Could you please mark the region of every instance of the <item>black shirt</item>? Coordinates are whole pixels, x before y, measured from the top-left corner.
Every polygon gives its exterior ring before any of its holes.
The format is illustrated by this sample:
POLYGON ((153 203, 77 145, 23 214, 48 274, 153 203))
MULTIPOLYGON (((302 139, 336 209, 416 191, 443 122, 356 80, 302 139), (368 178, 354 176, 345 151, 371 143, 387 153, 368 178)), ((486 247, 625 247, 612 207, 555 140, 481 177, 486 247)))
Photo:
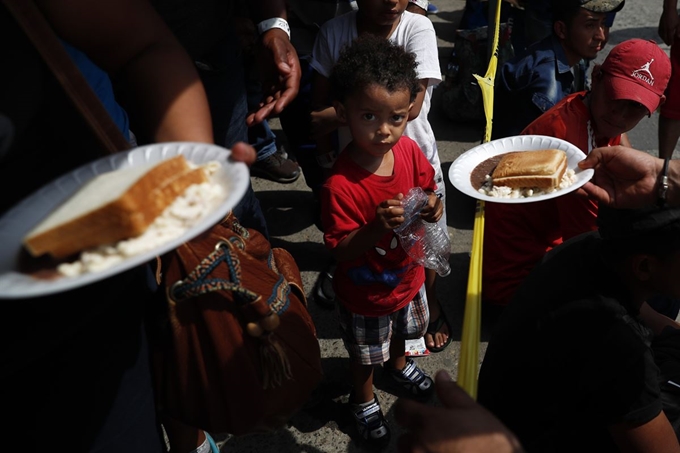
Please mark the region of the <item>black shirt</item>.
POLYGON ((497 415, 518 437, 528 452, 595 452, 618 451, 608 434, 607 426, 619 422, 646 423, 662 411, 658 382, 658 372, 650 347, 651 333, 635 319, 635 310, 626 308, 628 302, 622 283, 600 257, 600 238, 596 233, 583 235, 555 249, 544 262, 535 269, 521 287, 512 303, 507 307, 490 340, 480 372, 479 383, 479 402, 497 415))

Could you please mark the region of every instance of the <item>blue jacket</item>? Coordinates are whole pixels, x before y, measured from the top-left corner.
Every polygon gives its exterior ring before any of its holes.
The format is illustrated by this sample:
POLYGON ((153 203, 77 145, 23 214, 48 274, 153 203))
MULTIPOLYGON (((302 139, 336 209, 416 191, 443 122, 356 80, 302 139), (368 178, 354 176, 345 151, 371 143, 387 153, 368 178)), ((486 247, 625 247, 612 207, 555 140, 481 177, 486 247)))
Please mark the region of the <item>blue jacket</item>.
POLYGON ((520 134, 524 128, 574 90, 573 86, 574 78, 565 53, 559 41, 552 35, 529 47, 524 55, 515 57, 504 64, 495 82, 494 109, 492 135, 493 139, 520 134))

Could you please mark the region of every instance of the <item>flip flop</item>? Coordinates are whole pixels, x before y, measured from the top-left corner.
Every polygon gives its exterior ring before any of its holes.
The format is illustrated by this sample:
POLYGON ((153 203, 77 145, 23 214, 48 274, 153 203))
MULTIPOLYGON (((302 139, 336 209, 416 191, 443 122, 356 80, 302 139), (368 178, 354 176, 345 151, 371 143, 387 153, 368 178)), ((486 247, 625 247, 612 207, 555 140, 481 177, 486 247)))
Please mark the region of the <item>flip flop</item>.
POLYGON ((452 340, 452 329, 444 311, 440 306, 440 315, 436 320, 429 322, 426 333, 434 336, 440 330, 443 325, 447 326, 449 334, 446 342, 442 346, 438 347, 434 346, 432 347, 426 346, 430 352, 435 353, 442 351, 448 347, 452 340))

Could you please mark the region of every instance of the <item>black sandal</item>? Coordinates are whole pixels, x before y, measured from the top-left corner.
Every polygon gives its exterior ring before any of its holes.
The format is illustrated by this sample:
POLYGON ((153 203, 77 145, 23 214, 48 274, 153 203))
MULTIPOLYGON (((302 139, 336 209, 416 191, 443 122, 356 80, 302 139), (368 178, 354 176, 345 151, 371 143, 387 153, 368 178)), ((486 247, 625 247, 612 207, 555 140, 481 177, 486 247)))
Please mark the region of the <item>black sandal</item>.
POLYGON ((430 352, 435 353, 442 351, 448 347, 452 340, 452 329, 443 309, 440 304, 440 313, 439 317, 435 320, 429 322, 426 333, 434 336, 441 329, 443 325, 447 326, 449 334, 446 342, 440 347, 433 346, 433 347, 426 346, 430 352))

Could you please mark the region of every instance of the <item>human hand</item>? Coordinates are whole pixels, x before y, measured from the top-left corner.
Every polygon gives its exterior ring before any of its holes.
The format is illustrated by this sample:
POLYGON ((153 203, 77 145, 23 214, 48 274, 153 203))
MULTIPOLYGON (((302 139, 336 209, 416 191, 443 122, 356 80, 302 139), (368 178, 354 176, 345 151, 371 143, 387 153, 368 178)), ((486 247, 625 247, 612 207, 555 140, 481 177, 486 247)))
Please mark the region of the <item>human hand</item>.
POLYGON ((380 203, 376 209, 376 213, 375 222, 380 228, 386 231, 395 229, 405 221, 404 215, 405 211, 402 205, 403 194, 399 193, 392 199, 387 199, 380 203))
POLYGON ((396 421, 408 431, 398 439, 398 453, 518 453, 523 451, 518 439, 492 414, 474 401, 465 391, 452 381, 447 372, 440 370, 435 377, 437 396, 444 407, 433 407, 412 400, 400 398, 395 405, 396 421))
POLYGON ((595 148, 583 161, 577 164, 582 169, 593 168, 595 172, 592 181, 586 183, 580 190, 599 202, 617 208, 637 208, 655 203, 658 178, 663 165, 662 160, 644 152, 621 146, 595 148))
POLYGON ((261 35, 257 51, 258 67, 262 78, 263 98, 259 105, 259 109, 249 114, 246 121, 249 126, 259 123, 270 116, 279 114, 298 94, 301 76, 301 68, 297 53, 288 36, 282 29, 272 28, 261 35))
POLYGON ((658 34, 665 44, 671 45, 677 33, 680 33, 678 26, 679 19, 677 11, 675 8, 664 8, 658 24, 658 34))
POLYGON ((421 209, 420 213, 420 217, 425 221, 430 223, 434 223, 439 221, 443 215, 444 209, 443 204, 437 194, 433 192, 428 193, 428 200, 425 206, 421 209))
POLYGON ((335 109, 334 107, 328 107, 321 109, 312 111, 310 114, 310 138, 314 139, 318 139, 337 130, 339 124, 335 109))
POLYGON ((230 158, 235 161, 244 163, 250 167, 256 160, 256 152, 254 148, 250 145, 244 142, 238 142, 231 147, 231 153, 230 158))

